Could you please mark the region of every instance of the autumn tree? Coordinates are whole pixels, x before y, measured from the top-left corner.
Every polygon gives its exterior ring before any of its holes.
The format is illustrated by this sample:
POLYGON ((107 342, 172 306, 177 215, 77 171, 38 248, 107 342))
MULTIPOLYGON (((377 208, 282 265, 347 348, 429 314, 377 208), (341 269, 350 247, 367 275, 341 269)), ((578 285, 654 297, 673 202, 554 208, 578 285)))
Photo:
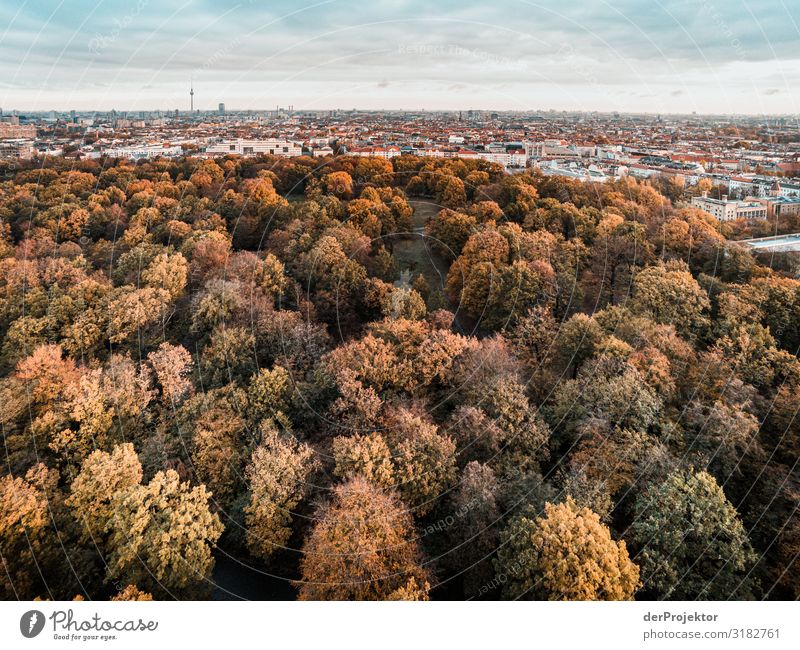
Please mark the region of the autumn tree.
POLYGON ((126 285, 114 291, 108 307, 109 314, 108 333, 108 338, 111 343, 116 344, 130 342, 134 336, 143 337, 147 335, 150 328, 165 317, 172 294, 163 288, 146 287, 138 288, 126 285))
POLYGON ((498 576, 504 576, 503 596, 510 599, 573 600, 631 600, 639 585, 639 567, 631 561, 623 541, 615 542, 597 515, 587 508, 580 509, 570 498, 560 505, 546 504, 544 516, 532 520, 522 516, 513 518, 504 531, 495 566, 498 576))
POLYGON ((161 399, 164 404, 174 408, 180 404, 191 392, 193 387, 190 376, 192 371, 193 361, 189 352, 182 345, 175 345, 165 342, 148 355, 148 360, 154 371, 156 379, 161 389, 161 399))
POLYGON ((112 601, 138 601, 145 602, 154 600, 152 594, 140 590, 134 585, 128 585, 111 598, 112 601))
POLYGON ((445 426, 452 436, 457 446, 458 459, 463 463, 474 461, 486 462, 495 459, 499 453, 506 438, 506 434, 495 421, 481 409, 473 406, 462 405, 453 411, 445 426))
POLYGON ((504 218, 503 212, 499 205, 494 201, 490 200, 484 200, 482 201, 477 201, 470 206, 470 211, 478 223, 484 223, 492 221, 498 222, 504 218))
POLYGON ((141 464, 132 444, 125 443, 114 448, 111 453, 98 450, 89 455, 81 466, 81 471, 72 482, 67 503, 72 509, 76 518, 81 524, 84 538, 96 546, 104 547, 113 521, 116 497, 141 483, 143 473, 141 464))
POLYGON ((39 571, 37 567, 53 549, 54 540, 49 516, 46 484, 52 477, 44 465, 39 464, 31 468, 24 477, 3 476, 0 480, 0 546, 3 570, 0 574, 0 593, 4 599, 31 598, 35 595, 34 589, 39 585, 39 571))
POLYGON ((60 346, 54 345, 43 345, 33 350, 32 354, 19 362, 16 367, 16 378, 23 383, 25 390, 33 405, 40 409, 52 406, 68 398, 69 390, 78 380, 80 373, 73 359, 64 356, 60 346))
POLYGON ((254 556, 265 559, 283 547, 289 540, 293 515, 296 508, 311 490, 310 477, 320 467, 310 446, 296 441, 286 434, 281 434, 275 427, 265 423, 261 428, 261 442, 253 452, 251 460, 245 471, 245 475, 250 491, 250 500, 245 509, 245 520, 247 527, 247 546, 254 556))
POLYGON ((363 478, 355 478, 335 488, 331 501, 321 506, 315 518, 316 524, 305 541, 301 563, 302 578, 298 583, 300 600, 390 600, 400 597, 427 601, 429 585, 428 572, 423 568, 421 553, 417 545, 410 516, 392 495, 381 490, 363 478))
POLYGON ((647 236, 646 229, 643 224, 628 220, 617 212, 609 211, 600 219, 590 248, 587 262, 588 272, 585 284, 587 303, 601 307, 609 303, 616 304, 628 297, 633 274, 639 269, 644 267, 652 260, 653 248, 647 236))
MULTIPOLYGON (((556 336, 567 328, 572 326, 572 322, 562 323, 558 329, 555 320, 550 310, 540 305, 530 310, 522 317, 518 318, 514 328, 506 334, 512 343, 515 353, 533 375, 542 374, 549 364, 548 362, 562 352, 555 344, 556 336)), ((588 356, 592 355, 595 341, 590 341, 587 352, 588 356)), ((576 367, 585 359, 578 357, 576 367)), ((568 359, 573 363, 571 354, 568 359)), ((581 337, 576 340, 582 343, 581 337)))
POLYGON ((333 443, 334 458, 336 463, 335 474, 346 479, 358 476, 368 479, 378 486, 395 489, 416 515, 423 516, 433 509, 438 499, 446 490, 455 477, 455 444, 449 437, 438 433, 436 426, 419 415, 406 409, 391 410, 384 419, 384 432, 348 437, 337 437, 333 443))
POLYGON ((449 487, 455 476, 455 445, 449 437, 439 433, 436 426, 419 415, 405 409, 400 409, 391 413, 386 420, 386 436, 393 451, 393 461, 395 472, 396 487, 405 502, 409 504, 417 515, 422 516, 431 511, 438 500, 449 487))
POLYGON ((329 408, 329 415, 334 422, 338 422, 340 427, 351 433, 356 433, 367 430, 378 428, 383 403, 376 390, 371 386, 366 386, 357 376, 353 370, 345 368, 338 375, 336 381, 339 395, 332 403, 329 408))
POLYGON ((438 185, 438 202, 447 207, 453 209, 457 209, 463 206, 466 202, 466 189, 463 181, 457 177, 448 175, 444 177, 438 185))
POLYGON ((346 171, 339 171, 330 173, 323 177, 323 181, 327 192, 343 199, 347 199, 351 197, 353 193, 353 179, 346 171))
POLYGON ((359 476, 370 481, 378 487, 390 489, 396 486, 396 470, 392 460, 392 452, 382 435, 376 431, 366 435, 338 436, 333 440, 332 447, 335 464, 334 473, 338 477, 348 480, 359 476))
POLYGON ((83 373, 78 382, 70 387, 68 406, 69 425, 54 432, 49 445, 70 472, 95 448, 107 449, 127 438, 139 436, 145 430, 150 418, 147 408, 153 397, 149 369, 144 366, 137 367, 128 356, 112 355, 104 367, 98 367, 83 373))
POLYGON ((434 246, 447 258, 454 258, 458 256, 477 225, 476 219, 472 216, 448 209, 443 209, 426 224, 426 235, 431 238, 434 246))
POLYGON ((795 328, 791 324, 796 323, 800 315, 800 281, 794 278, 781 277, 774 275, 768 275, 761 278, 755 278, 752 282, 741 289, 741 295, 744 302, 755 307, 761 323, 767 327, 776 339, 779 346, 795 354, 800 347, 800 339, 795 328))
POLYGON ((257 423, 265 419, 272 418, 283 414, 287 411, 292 393, 292 378, 288 371, 279 365, 275 365, 271 370, 263 368, 252 378, 247 390, 248 404, 248 413, 252 422, 257 423))
POLYGON ((736 475, 741 475, 743 459, 746 453, 757 456, 763 453, 757 438, 759 427, 758 419, 739 405, 718 400, 708 406, 694 401, 687 405, 685 419, 687 425, 689 441, 688 453, 697 452, 707 464, 709 470, 720 482, 725 483, 736 475))
POLYGON ((209 384, 219 386, 232 382, 238 382, 242 383, 254 372, 256 364, 255 353, 255 338, 252 332, 244 327, 238 326, 227 327, 219 324, 212 333, 208 344, 203 350, 201 358, 201 369, 204 375, 204 380, 209 384))
POLYGON ((143 272, 141 278, 144 284, 155 289, 161 289, 167 291, 172 300, 179 298, 183 293, 187 283, 188 271, 188 264, 185 258, 179 253, 164 253, 156 256, 143 272))
POLYGON ((241 486, 241 468, 244 460, 245 434, 245 422, 229 401, 212 392, 207 400, 208 404, 196 418, 193 423, 193 433, 190 446, 192 467, 198 479, 211 490, 215 506, 227 507, 241 486))
POLYGON ((195 332, 208 332, 220 325, 235 323, 238 316, 244 308, 245 297, 242 286, 237 282, 230 280, 215 279, 207 281, 202 289, 193 296, 191 308, 191 329, 195 332))
POLYGON ((669 475, 663 483, 654 486, 639 497, 636 503, 637 517, 631 529, 638 549, 637 558, 641 564, 643 589, 660 598, 685 599, 723 599, 752 596, 752 577, 750 572, 757 559, 737 512, 713 477, 705 472, 678 470, 669 475))
POLYGON ((114 510, 110 526, 110 554, 107 572, 108 578, 142 586, 152 593, 192 595, 209 577, 215 563, 211 551, 223 530, 219 517, 211 512, 208 505, 211 495, 203 485, 193 487, 182 481, 173 469, 156 474, 148 484, 135 486, 117 494, 114 499, 114 510))
POLYGON ((613 427, 625 428, 645 432, 657 423, 663 404, 653 389, 644 382, 637 369, 625 360, 606 355, 602 355, 594 361, 584 366, 578 374, 576 379, 563 382, 557 387, 548 413, 551 424, 561 442, 574 441, 578 427, 589 418, 600 418, 613 427))
POLYGON ((700 329, 708 322, 704 312, 709 308, 709 301, 706 293, 692 276, 684 262, 668 262, 667 263, 648 267, 640 272, 634 280, 634 294, 632 304, 634 310, 647 313, 655 322, 674 325, 679 333, 687 336, 700 334, 700 329))
POLYGON ((578 441, 569 458, 570 474, 565 481, 565 490, 580 502, 581 500, 575 490, 582 488, 584 492, 595 492, 597 497, 602 498, 601 491, 610 499, 642 483, 646 483, 661 473, 673 469, 674 463, 665 445, 647 434, 629 429, 610 428, 604 420, 591 419, 580 425, 578 441))
POLYGON ((425 302, 422 297, 415 289, 404 287, 394 287, 386 296, 381 305, 383 315, 389 318, 396 319, 400 318, 412 320, 417 320, 423 318, 426 314, 426 307, 425 302))

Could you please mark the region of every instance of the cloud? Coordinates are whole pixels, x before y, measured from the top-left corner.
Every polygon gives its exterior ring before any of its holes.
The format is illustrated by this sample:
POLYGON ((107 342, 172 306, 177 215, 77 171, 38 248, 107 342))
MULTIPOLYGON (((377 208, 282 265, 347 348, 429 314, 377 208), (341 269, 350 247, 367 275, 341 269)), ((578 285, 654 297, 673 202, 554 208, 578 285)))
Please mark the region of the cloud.
MULTIPOLYGON (((67 2, 54 10, 47 0, 11 0, 0 5, 0 62, 4 75, 0 105, 33 105, 46 101, 126 101, 160 104, 181 98, 189 76, 209 94, 246 98, 294 99, 302 88, 317 86, 321 98, 328 82, 360 87, 352 100, 361 105, 370 99, 367 88, 387 88, 387 80, 441 88, 443 84, 462 84, 476 93, 474 102, 489 105, 497 99, 487 89, 500 83, 519 102, 545 102, 566 93, 578 93, 588 101, 587 85, 599 101, 608 101, 609 88, 638 86, 638 96, 672 96, 676 102, 689 98, 709 106, 723 102, 729 86, 755 84, 763 97, 762 87, 785 86, 793 96, 798 76, 787 63, 787 78, 766 78, 778 63, 800 60, 800 40, 785 5, 763 7, 754 15, 744 0, 665 0, 654 4, 635 0, 501 0, 490 3, 443 0, 433 3, 426 0, 275 0, 268 3, 225 0, 96 0, 79 13, 67 2), (109 85, 108 95, 86 94, 96 78, 109 85), (690 87, 685 97, 665 88, 690 87), (753 64, 752 75, 742 75, 740 67, 753 64), (43 92, 46 81, 61 95, 43 92)), ((416 103, 427 102, 423 88, 416 103)))

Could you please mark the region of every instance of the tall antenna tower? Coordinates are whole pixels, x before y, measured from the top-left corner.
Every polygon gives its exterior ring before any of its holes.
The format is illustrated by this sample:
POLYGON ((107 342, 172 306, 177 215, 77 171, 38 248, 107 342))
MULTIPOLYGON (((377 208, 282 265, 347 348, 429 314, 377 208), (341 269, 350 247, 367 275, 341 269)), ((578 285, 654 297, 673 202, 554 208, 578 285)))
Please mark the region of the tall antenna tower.
POLYGON ((193 103, 194 90, 193 89, 193 79, 190 83, 190 110, 192 114, 194 112, 193 103))

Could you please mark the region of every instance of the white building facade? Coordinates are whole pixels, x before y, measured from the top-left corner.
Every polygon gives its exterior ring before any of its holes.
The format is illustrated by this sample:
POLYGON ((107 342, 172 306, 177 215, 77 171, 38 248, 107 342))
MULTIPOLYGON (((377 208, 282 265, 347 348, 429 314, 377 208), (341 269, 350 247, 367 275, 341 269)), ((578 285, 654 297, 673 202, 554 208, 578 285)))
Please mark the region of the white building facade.
POLYGON ((692 198, 691 205, 713 216, 721 221, 729 221, 739 219, 766 219, 768 215, 767 206, 757 201, 744 201, 730 200, 726 195, 720 199, 716 199, 705 196, 692 198))
POLYGON ((302 146, 298 143, 290 141, 277 139, 257 140, 248 140, 239 138, 234 140, 226 140, 206 146, 205 153, 219 155, 236 154, 245 156, 263 154, 287 157, 293 157, 302 155, 302 146))

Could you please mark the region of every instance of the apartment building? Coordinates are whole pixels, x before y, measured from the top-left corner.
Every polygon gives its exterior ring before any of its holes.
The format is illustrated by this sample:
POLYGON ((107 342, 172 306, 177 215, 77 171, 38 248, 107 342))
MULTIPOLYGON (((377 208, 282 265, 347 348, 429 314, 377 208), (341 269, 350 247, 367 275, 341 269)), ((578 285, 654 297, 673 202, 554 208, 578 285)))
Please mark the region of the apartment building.
POLYGON ((743 201, 733 200, 729 199, 727 195, 723 195, 721 199, 716 199, 709 197, 704 192, 704 196, 692 198, 691 206, 698 208, 722 221, 730 221, 740 219, 766 219, 768 215, 767 206, 756 200, 743 201))
POLYGON ((35 125, 22 125, 12 122, 0 122, 0 139, 17 139, 36 138, 36 129, 35 125))
POLYGON ((144 159, 150 159, 160 157, 176 157, 182 155, 184 151, 180 145, 166 146, 160 144, 156 145, 149 145, 145 144, 136 146, 109 148, 99 152, 95 152, 95 155, 89 154, 88 157, 94 157, 107 156, 113 158, 123 158, 135 160, 144 159))
POLYGON ((226 140, 206 146, 205 153, 219 155, 231 154, 248 155, 266 154, 287 157, 301 156, 303 152, 301 145, 293 141, 275 139, 259 140, 248 140, 239 138, 234 140, 226 140))
POLYGON ((728 182, 728 187, 730 192, 738 192, 743 195, 750 195, 756 197, 778 196, 789 198, 800 197, 800 184, 785 180, 780 182, 777 178, 767 177, 754 177, 731 176, 728 182))
POLYGON ((374 157, 388 159, 401 155, 401 151, 399 147, 393 146, 387 147, 379 147, 359 148, 355 148, 348 151, 348 154, 365 157, 374 157))
POLYGON ((29 140, 5 140, 0 143, 0 159, 30 159, 36 154, 33 141, 29 140))
POLYGON ((794 216, 800 215, 800 197, 769 196, 771 197, 746 197, 746 201, 756 201, 766 207, 768 218, 776 218, 794 216))

